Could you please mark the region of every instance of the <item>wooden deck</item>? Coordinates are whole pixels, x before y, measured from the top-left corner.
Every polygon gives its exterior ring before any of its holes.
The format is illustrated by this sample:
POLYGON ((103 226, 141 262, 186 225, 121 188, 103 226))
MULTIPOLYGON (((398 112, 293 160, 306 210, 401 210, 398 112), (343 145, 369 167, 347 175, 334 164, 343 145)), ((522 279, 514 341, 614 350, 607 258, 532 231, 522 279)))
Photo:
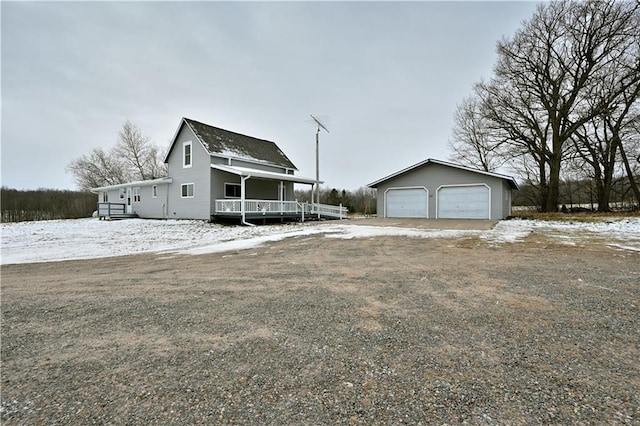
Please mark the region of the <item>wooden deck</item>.
POLYGON ((134 213, 126 213, 126 203, 121 203, 99 202, 97 205, 97 218, 101 219, 112 220, 134 218, 140 217, 134 213))
MULTIPOLYGON (((294 201, 262 200, 225 200, 214 200, 214 210, 211 215, 211 220, 237 219, 241 221, 254 221, 279 219, 286 220, 298 220, 303 221, 325 219, 346 219, 348 215, 348 209, 342 206, 302 203, 294 201)), ((126 203, 99 202, 97 206, 97 218, 111 220, 133 218, 140 217, 136 214, 126 213, 126 203)))

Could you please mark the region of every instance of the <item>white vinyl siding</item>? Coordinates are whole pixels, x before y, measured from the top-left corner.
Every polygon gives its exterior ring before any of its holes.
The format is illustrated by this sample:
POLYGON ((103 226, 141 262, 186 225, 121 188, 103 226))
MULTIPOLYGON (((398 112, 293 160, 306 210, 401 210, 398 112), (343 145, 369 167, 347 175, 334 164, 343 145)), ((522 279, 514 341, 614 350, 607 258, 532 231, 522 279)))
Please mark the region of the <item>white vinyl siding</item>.
POLYGON ((163 198, 160 192, 157 198, 167 205, 168 217, 179 219, 210 219, 211 215, 211 178, 210 157, 201 143, 198 142, 196 136, 187 125, 183 125, 177 134, 174 147, 168 158, 168 174, 174 180, 168 195, 163 198), (191 147, 191 167, 184 167, 184 147, 188 143, 191 147), (182 197, 182 188, 183 184, 193 184, 193 197, 182 197))

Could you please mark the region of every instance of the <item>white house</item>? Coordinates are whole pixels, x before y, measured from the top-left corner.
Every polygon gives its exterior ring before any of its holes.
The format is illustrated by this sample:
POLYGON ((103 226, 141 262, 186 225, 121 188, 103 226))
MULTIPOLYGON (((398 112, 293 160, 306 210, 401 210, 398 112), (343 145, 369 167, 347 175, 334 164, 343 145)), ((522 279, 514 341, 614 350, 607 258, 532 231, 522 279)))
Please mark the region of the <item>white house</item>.
POLYGON ((198 219, 214 220, 222 218, 238 218, 245 224, 247 220, 269 218, 299 218, 324 216, 341 218, 347 215, 346 209, 340 207, 302 204, 294 200, 294 184, 320 185, 316 180, 295 175, 297 168, 275 143, 211 126, 183 117, 172 140, 164 161, 168 166, 168 177, 157 179, 93 188, 92 192, 98 194, 98 217, 126 217, 198 219))

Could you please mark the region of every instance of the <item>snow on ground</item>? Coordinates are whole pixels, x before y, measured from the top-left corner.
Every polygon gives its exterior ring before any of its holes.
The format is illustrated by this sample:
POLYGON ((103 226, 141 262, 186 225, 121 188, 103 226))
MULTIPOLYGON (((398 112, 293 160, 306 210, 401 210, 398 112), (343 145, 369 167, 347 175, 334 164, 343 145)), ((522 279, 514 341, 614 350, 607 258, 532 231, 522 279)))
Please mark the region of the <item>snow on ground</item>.
POLYGON ((12 223, 0 224, 1 264, 27 263, 107 257, 142 253, 201 254, 251 248, 272 241, 277 241, 285 238, 322 234, 330 238, 373 238, 377 236, 402 236, 416 238, 459 238, 477 236, 491 244, 517 243, 531 233, 540 233, 568 244, 578 244, 583 241, 594 240, 621 250, 640 251, 640 218, 607 218, 602 221, 585 223, 580 222, 519 220, 501 221, 490 231, 425 229, 358 225, 350 221, 258 226, 254 227, 230 226, 187 220, 169 220, 165 221, 137 219, 118 221, 103 221, 91 218, 86 219, 12 223))
POLYGON ((558 221, 528 220, 518 220, 500 221, 492 230, 484 232, 480 237, 490 242, 497 243, 520 242, 528 235, 532 233, 542 234, 558 240, 564 244, 575 245, 587 241, 598 241, 610 246, 635 251, 640 251, 640 218, 636 217, 630 218, 616 218, 611 217, 592 222, 558 221))

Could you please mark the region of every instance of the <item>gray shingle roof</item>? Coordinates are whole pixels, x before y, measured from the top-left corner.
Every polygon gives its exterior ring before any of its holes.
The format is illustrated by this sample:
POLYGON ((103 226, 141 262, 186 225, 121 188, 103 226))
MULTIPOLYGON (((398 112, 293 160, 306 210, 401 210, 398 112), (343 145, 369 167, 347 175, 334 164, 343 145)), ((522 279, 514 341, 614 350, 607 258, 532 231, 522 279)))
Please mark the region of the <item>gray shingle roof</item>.
POLYGON ((297 170, 295 166, 278 146, 273 142, 248 136, 230 131, 218 128, 191 119, 185 118, 183 119, 191 128, 200 141, 210 154, 242 159, 260 163, 271 164, 297 170))

